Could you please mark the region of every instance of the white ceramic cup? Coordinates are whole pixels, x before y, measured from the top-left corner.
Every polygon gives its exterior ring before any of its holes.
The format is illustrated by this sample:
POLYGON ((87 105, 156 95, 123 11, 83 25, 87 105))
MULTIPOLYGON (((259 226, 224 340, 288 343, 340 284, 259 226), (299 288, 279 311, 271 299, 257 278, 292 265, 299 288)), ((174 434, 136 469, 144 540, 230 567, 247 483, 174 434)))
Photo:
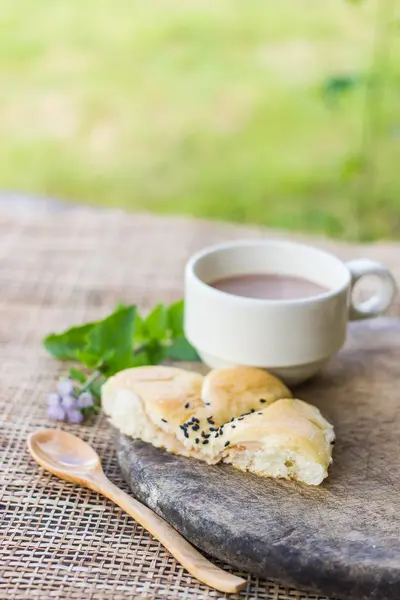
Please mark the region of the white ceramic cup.
POLYGON ((396 291, 396 284, 389 270, 380 263, 365 259, 343 263, 333 255, 311 246, 285 241, 244 241, 223 244, 205 249, 192 257, 186 265, 185 276, 185 334, 204 362, 212 368, 240 365, 248 365, 266 368, 290 384, 300 382, 314 375, 345 343, 347 321, 376 317, 390 306, 396 291), (267 300, 233 295, 216 289, 208 284, 224 277, 256 273, 269 273, 301 277, 326 287, 328 291, 316 296, 290 300, 267 300), (380 282, 374 296, 363 302, 355 303, 351 293, 356 282, 365 275, 375 275, 380 282))

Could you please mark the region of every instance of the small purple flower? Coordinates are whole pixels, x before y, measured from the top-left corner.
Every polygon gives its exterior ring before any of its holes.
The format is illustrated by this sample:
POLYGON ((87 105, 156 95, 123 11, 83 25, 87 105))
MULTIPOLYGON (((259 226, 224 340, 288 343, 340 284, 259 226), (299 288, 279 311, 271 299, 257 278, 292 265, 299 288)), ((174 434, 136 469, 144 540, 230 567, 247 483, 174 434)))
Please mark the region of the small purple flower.
POLYGON ((69 410, 76 407, 77 402, 75 397, 71 395, 65 395, 61 400, 61 404, 64 409, 68 411, 69 410))
POLYGON ((60 405, 61 400, 60 396, 56 393, 51 393, 47 395, 47 406, 50 407, 56 407, 60 405))
POLYGON ((74 385, 71 379, 70 378, 66 378, 61 380, 60 380, 57 386, 58 393, 62 396, 68 396, 73 394, 74 389, 74 385))
POLYGON ((66 416, 66 412, 60 404, 59 405, 49 406, 47 410, 47 414, 50 419, 61 421, 64 421, 66 416))
POLYGON ((87 408, 92 406, 93 404, 93 397, 91 393, 89 392, 83 392, 79 397, 77 401, 77 406, 81 408, 87 408))
POLYGON ((82 422, 84 418, 83 414, 78 410, 75 408, 71 408, 67 413, 68 421, 73 424, 78 424, 82 422))

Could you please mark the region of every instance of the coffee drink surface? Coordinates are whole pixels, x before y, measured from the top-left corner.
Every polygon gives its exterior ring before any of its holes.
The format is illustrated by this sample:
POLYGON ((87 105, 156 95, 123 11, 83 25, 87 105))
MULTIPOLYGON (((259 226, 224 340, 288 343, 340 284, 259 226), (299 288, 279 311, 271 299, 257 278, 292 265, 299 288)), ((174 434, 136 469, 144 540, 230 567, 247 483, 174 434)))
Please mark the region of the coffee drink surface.
POLYGON ((238 275, 221 278, 210 283, 209 285, 219 290, 233 295, 252 298, 271 300, 293 300, 314 297, 327 292, 328 289, 316 283, 304 278, 290 275, 278 274, 258 273, 260 274, 248 274, 238 275))

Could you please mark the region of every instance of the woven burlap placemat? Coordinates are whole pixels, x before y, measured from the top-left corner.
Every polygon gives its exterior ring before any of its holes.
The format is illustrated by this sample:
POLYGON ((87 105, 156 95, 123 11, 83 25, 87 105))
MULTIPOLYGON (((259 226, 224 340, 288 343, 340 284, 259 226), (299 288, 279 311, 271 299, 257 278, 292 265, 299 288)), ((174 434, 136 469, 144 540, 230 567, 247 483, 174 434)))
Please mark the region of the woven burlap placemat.
MULTIPOLYGON (((84 209, 48 211, 45 205, 22 211, 6 203, 0 206, 0 408, 1 412, 0 463, 1 492, 0 599, 58 599, 113 600, 133 598, 198 600, 225 597, 193 580, 151 536, 110 502, 85 489, 60 481, 44 472, 27 456, 26 437, 35 428, 53 426, 46 416, 45 397, 65 368, 47 356, 41 346, 41 339, 49 332, 105 315, 119 300, 139 304, 144 311, 159 301, 169 302, 181 297, 183 264, 193 251, 205 245, 228 239, 273 235, 263 230, 175 218, 167 218, 84 209)), ((101 416, 91 425, 63 427, 81 436, 95 447, 102 458, 105 472, 118 485, 126 489, 115 458, 112 435, 105 419, 101 416)), ((344 258, 366 255, 388 263, 400 281, 400 246, 385 244, 361 248, 319 240, 318 244, 329 248, 344 258)), ((275 600, 318 600, 315 595, 287 589, 275 584, 248 576, 248 587, 234 599, 275 600)), ((398 305, 392 311, 399 314, 398 305)))

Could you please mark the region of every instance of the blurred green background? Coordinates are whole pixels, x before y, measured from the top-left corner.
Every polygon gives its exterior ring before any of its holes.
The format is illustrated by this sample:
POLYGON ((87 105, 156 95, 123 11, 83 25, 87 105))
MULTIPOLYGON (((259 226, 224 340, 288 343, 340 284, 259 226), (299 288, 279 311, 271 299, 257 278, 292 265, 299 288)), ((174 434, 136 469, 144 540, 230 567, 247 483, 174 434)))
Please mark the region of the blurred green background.
POLYGON ((72 201, 166 212, 173 212, 308 231, 352 239, 400 238, 400 14, 397 0, 351 2, 344 0, 75 0, 13 0, 0 6, 0 187, 53 196, 72 201))

